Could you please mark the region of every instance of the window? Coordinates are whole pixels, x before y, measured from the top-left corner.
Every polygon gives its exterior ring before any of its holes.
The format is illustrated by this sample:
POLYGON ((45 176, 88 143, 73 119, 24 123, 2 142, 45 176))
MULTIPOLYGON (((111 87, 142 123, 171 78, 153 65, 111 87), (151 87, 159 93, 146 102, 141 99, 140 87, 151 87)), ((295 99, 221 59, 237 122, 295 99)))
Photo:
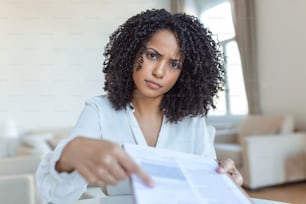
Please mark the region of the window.
POLYGON ((218 5, 214 5, 203 10, 200 15, 200 19, 206 27, 214 33, 217 40, 221 43, 223 50, 225 58, 226 79, 227 81, 225 91, 219 94, 219 98, 217 99, 216 103, 217 109, 210 111, 209 116, 221 116, 242 115, 246 115, 248 112, 247 100, 246 96, 241 64, 240 60, 240 56, 236 40, 235 39, 235 31, 232 20, 231 7, 230 3, 227 1, 219 1, 218 5))

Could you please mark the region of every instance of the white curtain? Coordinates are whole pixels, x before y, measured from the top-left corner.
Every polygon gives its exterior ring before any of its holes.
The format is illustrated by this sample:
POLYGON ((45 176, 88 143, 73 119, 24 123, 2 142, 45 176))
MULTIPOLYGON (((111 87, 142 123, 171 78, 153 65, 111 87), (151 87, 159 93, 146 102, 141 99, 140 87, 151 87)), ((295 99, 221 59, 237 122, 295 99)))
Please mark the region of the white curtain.
POLYGON ((240 53, 243 73, 246 91, 248 102, 249 114, 253 114, 260 113, 259 83, 258 78, 257 60, 256 39, 255 4, 255 0, 230 0, 232 7, 232 13, 236 34, 236 38, 240 53))
MULTIPOLYGON (((256 35, 255 0, 229 0, 232 7, 232 11, 233 21, 236 33, 236 38, 241 58, 242 68, 244 79, 248 104, 249 114, 256 114, 260 113, 259 83, 258 78, 257 66, 256 41, 256 35)), ((171 12, 175 13, 178 12, 185 12, 189 9, 197 11, 200 7, 199 3, 202 1, 190 0, 171 0, 171 12)), ((210 1, 206 1, 211 3, 218 0, 212 0, 210 1)))
POLYGON ((171 12, 174 13, 179 13, 184 12, 185 2, 184 0, 171 0, 171 12))
POLYGON ((199 4, 199 1, 195 0, 171 0, 171 12, 174 13, 184 13, 184 12, 189 14, 190 15, 199 16, 201 8, 199 4))

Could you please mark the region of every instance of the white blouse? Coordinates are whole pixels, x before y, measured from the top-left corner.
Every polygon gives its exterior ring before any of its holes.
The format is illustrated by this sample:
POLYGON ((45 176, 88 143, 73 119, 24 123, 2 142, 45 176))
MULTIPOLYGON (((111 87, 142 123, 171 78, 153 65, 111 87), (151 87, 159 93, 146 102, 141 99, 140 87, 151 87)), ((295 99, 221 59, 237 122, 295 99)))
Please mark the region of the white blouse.
MULTIPOLYGON (((106 96, 98 96, 87 100, 76 125, 69 137, 58 144, 54 151, 46 155, 41 162, 37 170, 36 175, 37 190, 44 202, 56 203, 73 203, 85 192, 88 184, 82 176, 76 171, 69 173, 58 173, 55 169, 55 164, 59 159, 66 144, 77 136, 86 136, 90 138, 101 139, 111 141, 120 144, 130 143, 147 146, 147 144, 136 119, 133 114, 134 110, 132 106, 128 106, 125 110, 116 111, 106 96)), ((216 158, 213 142, 213 138, 209 136, 207 129, 205 117, 187 117, 176 123, 167 122, 165 117, 163 120, 160 132, 157 141, 156 148, 163 148, 200 155, 205 157, 216 158)))

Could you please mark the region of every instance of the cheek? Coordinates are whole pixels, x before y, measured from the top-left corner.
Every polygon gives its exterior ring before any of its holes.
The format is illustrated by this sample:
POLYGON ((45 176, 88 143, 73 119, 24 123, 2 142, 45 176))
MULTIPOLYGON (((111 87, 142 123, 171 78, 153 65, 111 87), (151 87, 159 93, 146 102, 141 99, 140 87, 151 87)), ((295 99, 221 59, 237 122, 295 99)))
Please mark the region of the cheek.
POLYGON ((174 86, 178 79, 180 75, 180 72, 179 74, 171 75, 169 78, 168 82, 168 86, 170 86, 170 89, 174 86))
POLYGON ((181 72, 180 72, 173 74, 171 77, 172 82, 174 85, 179 78, 181 73, 181 72))
POLYGON ((137 84, 137 82, 141 81, 144 75, 144 71, 142 67, 141 69, 134 69, 133 72, 132 77, 135 84, 137 84))

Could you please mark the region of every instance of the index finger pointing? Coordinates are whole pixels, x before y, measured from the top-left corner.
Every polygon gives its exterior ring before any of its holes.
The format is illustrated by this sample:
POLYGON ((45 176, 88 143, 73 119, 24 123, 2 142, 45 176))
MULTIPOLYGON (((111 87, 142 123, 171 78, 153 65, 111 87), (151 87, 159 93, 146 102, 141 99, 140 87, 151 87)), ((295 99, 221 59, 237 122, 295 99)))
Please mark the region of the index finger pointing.
POLYGON ((154 182, 150 176, 133 160, 130 157, 130 156, 124 153, 125 154, 120 157, 120 161, 119 161, 122 166, 127 172, 129 175, 134 173, 136 175, 141 178, 141 179, 147 186, 152 187, 154 186, 154 182))

